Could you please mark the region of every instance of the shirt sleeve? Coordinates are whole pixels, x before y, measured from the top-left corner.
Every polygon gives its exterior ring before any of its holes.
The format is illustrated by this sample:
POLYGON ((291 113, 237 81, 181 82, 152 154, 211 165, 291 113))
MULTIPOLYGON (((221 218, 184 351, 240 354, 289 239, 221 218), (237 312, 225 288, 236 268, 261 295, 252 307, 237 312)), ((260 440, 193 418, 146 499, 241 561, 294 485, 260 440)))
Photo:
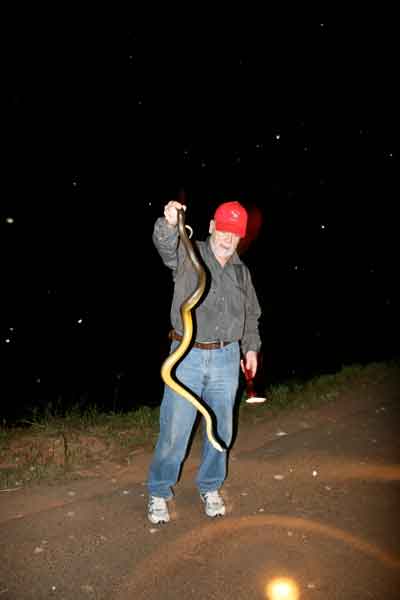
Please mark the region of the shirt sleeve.
POLYGON ((156 221, 154 227, 152 239, 155 246, 165 266, 166 266, 174 271, 176 271, 178 264, 178 243, 179 239, 177 227, 172 227, 169 225, 164 217, 159 217, 156 221))
POLYGON ((245 288, 246 295, 245 308, 245 315, 244 332, 241 341, 241 349, 244 356, 249 351, 259 352, 261 347, 261 341, 259 331, 259 320, 261 316, 261 309, 259 303, 249 270, 246 267, 245 288))

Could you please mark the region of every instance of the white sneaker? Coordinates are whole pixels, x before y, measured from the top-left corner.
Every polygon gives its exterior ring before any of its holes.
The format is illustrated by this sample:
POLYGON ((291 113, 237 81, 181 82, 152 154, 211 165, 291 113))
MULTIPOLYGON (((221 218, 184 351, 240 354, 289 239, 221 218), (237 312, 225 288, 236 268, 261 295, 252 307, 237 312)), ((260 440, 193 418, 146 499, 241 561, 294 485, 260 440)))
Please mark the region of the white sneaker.
POLYGON ((201 500, 204 502, 206 515, 212 518, 225 515, 226 511, 225 503, 218 490, 207 492, 204 494, 200 494, 201 500))
POLYGON ((148 519, 154 524, 162 523, 166 523, 170 521, 170 517, 166 499, 161 497, 150 496, 148 506, 148 519))

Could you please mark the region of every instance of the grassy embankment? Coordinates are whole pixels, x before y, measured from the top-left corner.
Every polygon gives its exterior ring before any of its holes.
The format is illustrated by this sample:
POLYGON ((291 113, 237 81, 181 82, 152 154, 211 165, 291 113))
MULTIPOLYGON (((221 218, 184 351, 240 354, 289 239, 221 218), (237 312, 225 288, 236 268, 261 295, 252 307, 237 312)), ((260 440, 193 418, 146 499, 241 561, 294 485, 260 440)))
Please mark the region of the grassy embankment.
MULTIPOLYGON (((34 483, 64 480, 70 478, 86 476, 95 465, 105 461, 122 465, 131 465, 138 453, 152 449, 157 438, 159 409, 143 407, 131 412, 120 414, 101 413, 94 407, 82 414, 77 409, 61 417, 49 409, 44 414, 34 414, 31 419, 13 427, 0 426, 0 491, 11 490, 34 483)), ((319 376, 304 382, 291 382, 270 387, 265 390, 268 402, 258 405, 247 405, 242 396, 237 413, 239 423, 259 423, 274 416, 281 411, 297 408, 314 408, 323 403, 334 402, 336 398, 350 390, 378 385, 392 378, 399 377, 400 366, 397 361, 343 367, 338 373, 319 376)))

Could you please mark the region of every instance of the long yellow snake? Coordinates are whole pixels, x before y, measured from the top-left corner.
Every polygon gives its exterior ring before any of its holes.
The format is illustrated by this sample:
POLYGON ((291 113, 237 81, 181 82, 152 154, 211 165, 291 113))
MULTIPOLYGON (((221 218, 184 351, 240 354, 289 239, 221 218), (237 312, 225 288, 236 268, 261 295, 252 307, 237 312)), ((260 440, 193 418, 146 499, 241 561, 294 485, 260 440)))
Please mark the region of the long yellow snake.
POLYGON ((206 281, 206 275, 203 267, 195 254, 193 247, 186 233, 184 210, 180 209, 178 211, 178 229, 181 240, 185 247, 187 253, 198 276, 198 285, 194 291, 181 305, 180 310, 183 326, 183 336, 181 342, 174 352, 169 355, 162 365, 161 370, 161 376, 163 380, 168 386, 195 406, 196 409, 204 416, 206 423, 206 430, 207 436, 211 444, 218 450, 223 452, 223 448, 215 438, 213 432, 213 424, 211 416, 207 409, 187 390, 171 377, 171 371, 180 358, 184 355, 191 342, 193 331, 193 323, 191 311, 199 301, 204 292, 206 281))

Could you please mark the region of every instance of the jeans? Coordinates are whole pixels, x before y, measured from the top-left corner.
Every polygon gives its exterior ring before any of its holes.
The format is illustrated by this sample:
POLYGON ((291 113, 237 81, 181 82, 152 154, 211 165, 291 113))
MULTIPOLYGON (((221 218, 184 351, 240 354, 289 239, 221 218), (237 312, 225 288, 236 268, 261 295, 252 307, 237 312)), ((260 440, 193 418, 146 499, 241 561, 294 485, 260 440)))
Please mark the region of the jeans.
MULTIPOLYGON (((233 411, 239 381, 240 351, 238 342, 234 342, 222 348, 208 350, 192 348, 177 366, 175 379, 189 389, 191 393, 201 399, 207 408, 211 409, 216 418, 216 437, 224 443, 226 448, 231 444, 233 429, 233 411)), ((189 402, 166 385, 160 409, 160 432, 149 472, 148 485, 149 494, 168 499, 172 497, 172 488, 177 482, 197 414, 197 409, 189 402)), ((203 446, 201 462, 196 480, 200 493, 219 489, 226 477, 227 469, 227 453, 216 450, 209 441, 203 428, 203 446)), ((175 340, 171 346, 171 353, 180 344, 175 340)))

